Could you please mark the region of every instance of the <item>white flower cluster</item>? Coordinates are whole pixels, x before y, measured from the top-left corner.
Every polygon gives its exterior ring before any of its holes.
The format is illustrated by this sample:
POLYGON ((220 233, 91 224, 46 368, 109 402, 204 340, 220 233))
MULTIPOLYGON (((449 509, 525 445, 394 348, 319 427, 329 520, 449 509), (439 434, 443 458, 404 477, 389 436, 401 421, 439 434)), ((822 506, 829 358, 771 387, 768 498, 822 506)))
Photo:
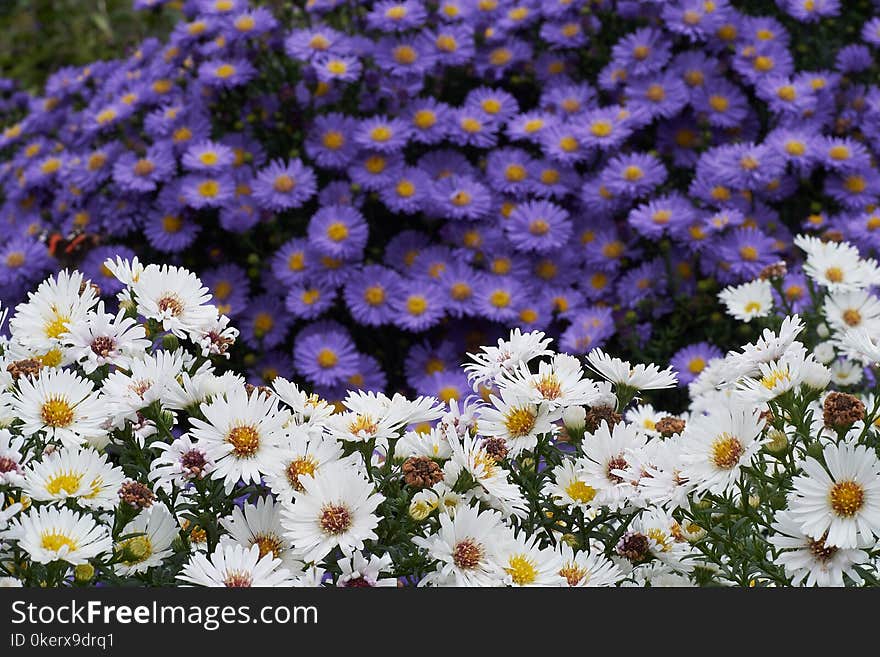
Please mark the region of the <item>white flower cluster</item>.
POLYGON ((880 526, 879 398, 826 391, 831 382, 843 387, 862 373, 860 360, 876 362, 880 304, 864 287, 874 280, 875 264, 857 261, 846 246, 801 241, 808 254, 805 270, 824 290, 821 327, 810 327, 797 315, 709 366, 691 386, 687 413, 658 412, 642 398, 677 386, 676 373, 652 364, 632 364, 595 349, 584 361, 552 350, 544 333, 519 333, 481 350, 465 368, 479 395, 445 405, 433 398, 352 392, 336 407, 279 377, 269 387, 255 387, 221 368, 237 333, 219 313, 198 278, 184 269, 120 261, 105 263, 124 285, 117 314, 108 314, 92 286, 78 273, 64 272, 42 284, 13 314, 0 350, 0 582, 9 585, 121 584, 229 586, 550 586, 833 585, 873 583, 880 526), (810 349, 799 339, 823 328, 827 337, 810 349))

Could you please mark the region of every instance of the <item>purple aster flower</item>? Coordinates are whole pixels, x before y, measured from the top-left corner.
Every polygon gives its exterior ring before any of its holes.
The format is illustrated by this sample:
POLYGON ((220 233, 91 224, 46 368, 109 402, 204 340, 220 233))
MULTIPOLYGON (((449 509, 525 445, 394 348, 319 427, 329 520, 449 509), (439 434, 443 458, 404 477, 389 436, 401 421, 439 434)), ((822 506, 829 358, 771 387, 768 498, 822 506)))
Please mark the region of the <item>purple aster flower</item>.
POLYGON ((862 28, 861 37, 864 41, 875 47, 880 46, 880 16, 876 16, 865 23, 862 28))
POLYGON ((418 389, 425 387, 425 382, 431 378, 435 373, 452 372, 458 370, 458 363, 460 359, 460 351, 451 340, 445 339, 433 344, 426 340, 411 346, 404 362, 404 369, 407 382, 412 387, 418 389))
POLYGON ((588 36, 580 19, 572 19, 562 22, 544 22, 541 27, 540 31, 540 35, 543 40, 550 44, 551 48, 558 49, 584 47, 588 42, 588 36))
POLYGON ((297 158, 288 162, 280 160, 274 160, 266 167, 260 170, 253 182, 253 199, 263 208, 274 211, 281 211, 302 206, 306 202, 315 194, 317 185, 314 173, 297 158))
POLYGON ((392 299, 402 294, 401 280, 399 275, 394 271, 380 265, 366 265, 360 271, 358 276, 353 276, 344 287, 343 296, 345 302, 355 321, 366 326, 379 326, 390 321, 393 312, 391 308, 392 299))
POLYGON ((392 212, 404 214, 412 214, 422 210, 426 200, 430 198, 433 185, 427 174, 419 168, 413 167, 406 167, 395 172, 394 178, 384 187, 379 190, 379 196, 383 204, 392 212))
POLYGON ((869 168, 862 171, 842 174, 828 177, 825 182, 824 192, 846 207, 855 210, 861 209, 870 204, 875 203, 880 194, 880 175, 874 168, 869 168))
POLYGON ((461 146, 472 146, 485 149, 494 147, 497 142, 499 126, 495 120, 486 116, 483 112, 474 108, 464 107, 453 111, 453 115, 449 122, 448 136, 452 142, 461 146))
POLYGON ((663 299, 667 296, 667 277, 664 263, 659 257, 648 262, 644 262, 621 275, 617 282, 616 287, 617 298, 623 307, 632 309, 637 307, 645 300, 658 300, 663 299))
POLYGON ((279 376, 286 377, 290 377, 294 369, 293 357, 285 351, 277 350, 272 350, 259 353, 257 362, 247 370, 247 381, 253 385, 269 385, 279 376))
POLYGON ((284 341, 293 319, 286 310, 283 302, 277 294, 267 293, 253 298, 237 321, 237 325, 241 332, 241 339, 250 347, 256 349, 271 349, 278 346, 284 341))
POLYGON ((410 331, 419 332, 439 323, 445 313, 443 294, 437 283, 429 277, 415 277, 401 282, 401 293, 391 299, 392 321, 395 325, 410 331))
POLYGON ((433 45, 427 37, 420 35, 414 38, 410 36, 388 37, 379 40, 376 44, 372 54, 377 67, 395 76, 421 76, 434 65, 435 53, 433 45))
POLYGON ((685 387, 699 376, 711 360, 722 357, 723 353, 719 348, 707 342, 699 342, 687 346, 676 352, 670 360, 670 365, 678 374, 678 387, 685 387))
POLYGON ((390 239, 384 250, 383 260, 386 265, 400 272, 406 273, 411 269, 418 256, 432 241, 426 233, 414 230, 403 230, 390 239))
POLYGON ((606 271, 616 271, 620 266, 621 260, 627 253, 627 245, 620 237, 616 229, 611 227, 590 231, 589 240, 586 235, 582 235, 581 240, 583 247, 584 262, 590 267, 606 271))
POLYGON ((646 195, 666 180, 667 172, 660 160, 653 155, 641 153, 634 153, 627 155, 620 155, 613 158, 602 173, 601 178, 612 193, 624 195, 635 198, 646 195))
POLYGON ((585 113, 581 123, 580 139, 585 145, 605 150, 613 150, 620 146, 632 133, 626 121, 621 114, 623 108, 616 106, 594 109, 585 113))
POLYGON ((529 297, 528 290, 518 279, 512 276, 491 276, 483 279, 478 286, 475 295, 475 303, 478 314, 491 320, 508 324, 516 319, 517 313, 516 306, 529 297))
POLYGON ((477 219, 485 216, 491 208, 492 197, 489 191, 484 185, 469 177, 454 175, 435 182, 431 198, 434 214, 441 217, 456 219, 477 219))
POLYGON ((464 106, 469 112, 482 114, 482 118, 500 124, 505 123, 520 111, 519 105, 515 97, 503 89, 498 89, 487 87, 479 87, 469 92, 465 99, 464 106))
POLYGON ((344 381, 356 372, 359 364, 358 353, 349 333, 339 323, 328 321, 314 323, 300 331, 294 342, 293 356, 296 369, 304 377, 315 384, 323 386, 332 386, 344 381))
POLYGON ((435 54, 435 60, 440 67, 449 67, 460 66, 470 63, 475 58, 475 43, 473 26, 465 24, 448 24, 436 27, 434 32, 430 33, 429 37, 434 44, 435 54))
POLYGON ((218 175, 208 174, 192 174, 181 179, 180 184, 181 195, 189 207, 198 209, 206 207, 220 207, 235 198, 235 181, 230 175, 222 173, 218 175))
POLYGON ((641 235, 649 239, 658 239, 669 230, 669 226, 690 222, 695 218, 695 210, 689 200, 681 194, 673 193, 649 201, 632 209, 628 215, 628 224, 641 235))
POLYGON ((518 148, 500 148, 489 153, 487 160, 486 172, 489 183, 494 190, 508 194, 521 195, 527 192, 529 175, 534 169, 534 161, 526 151, 518 148))
POLYGON ((601 347, 614 332, 614 325, 611 309, 607 307, 593 306, 579 311, 571 315, 571 323, 562 333, 559 343, 561 349, 569 353, 580 354, 585 354, 594 348, 601 347))
POLYGON ((432 98, 418 98, 409 103, 406 112, 410 128, 410 137, 413 141, 426 144, 434 144, 443 141, 449 130, 452 113, 451 107, 432 98))
POLYGON ((336 258, 349 259, 360 256, 366 244, 369 232, 367 224, 362 214, 354 208, 343 206, 330 206, 319 209, 310 219, 308 227, 308 236, 310 243, 320 255, 326 255, 336 258))
POLYGON ((427 17, 427 13, 422 3, 417 0, 381 0, 374 4, 366 17, 367 23, 370 28, 386 32, 405 31, 422 25, 427 17))
POLYGON ((797 20, 806 23, 818 22, 823 18, 831 17, 839 15, 841 6, 839 0, 784 0, 784 10, 791 16, 797 20))
POLYGON ((397 173, 404 165, 403 158, 399 153, 387 154, 376 151, 361 151, 347 170, 348 175, 354 183, 369 191, 375 191, 387 186, 397 173))
POLYGON ((245 270, 235 264, 226 264, 202 272, 200 277, 205 286, 211 291, 212 301, 217 307, 219 312, 230 317, 236 317, 246 308, 250 291, 250 283, 245 270))
POLYGON ((556 162, 571 165, 585 160, 591 156, 593 152, 581 141, 581 129, 573 122, 553 125, 542 132, 541 140, 541 148, 548 158, 556 162))
POLYGON ((271 271, 275 278, 284 286, 290 286, 300 283, 315 271, 313 262, 318 259, 308 241, 303 238, 294 238, 281 246, 273 256, 271 262, 271 271))
POLYGON ((530 193, 541 198, 554 198, 560 200, 575 192, 581 181, 580 177, 574 169, 546 160, 533 161, 532 170, 526 182, 527 189, 530 193))
POLYGON ((518 39, 510 38, 501 43, 488 46, 476 53, 475 61, 478 74, 496 80, 502 78, 507 71, 523 62, 527 62, 532 58, 533 50, 528 42, 518 39))
POLYGON ((247 59, 218 59, 204 62, 199 67, 198 72, 199 80, 210 87, 226 89, 231 88, 245 84, 256 75, 256 70, 247 59))
POLYGON ((339 54, 319 54, 314 59, 312 63, 315 71, 319 80, 326 83, 334 81, 347 82, 353 82, 359 79, 363 68, 362 64, 358 58, 351 56, 339 54))
POLYGON ((524 140, 539 144, 542 131, 555 124, 560 120, 552 114, 538 110, 534 110, 513 116, 507 123, 506 132, 509 138, 514 141, 524 140))
POLYGON ((170 148, 164 144, 157 144, 148 148, 145 154, 141 157, 129 152, 121 155, 113 165, 113 181, 125 191, 140 192, 148 192, 153 191, 157 188, 158 184, 167 180, 174 174, 176 167, 176 162, 170 148))
POLYGON ((834 138, 822 137, 819 142, 819 155, 821 163, 827 168, 837 171, 849 172, 854 171, 862 171, 871 167, 871 156, 867 148, 862 144, 850 138, 834 138))
POLYGON ((465 373, 457 368, 449 371, 436 372, 422 380, 417 388, 419 394, 434 396, 441 401, 447 404, 453 401, 462 401, 474 394, 471 385, 465 373))
POLYGON ((589 83, 583 82, 576 83, 569 81, 550 85, 541 91, 540 108, 563 118, 571 118, 580 116, 595 104, 596 91, 589 83))
POLYGON ((562 247, 572 235, 572 224, 568 217, 568 212, 556 204, 545 201, 528 201, 517 206, 512 212, 509 219, 504 225, 507 236, 514 248, 520 251, 530 251, 545 253, 562 247))
POLYGON ((317 55, 326 53, 345 54, 349 53, 350 38, 342 33, 326 25, 321 24, 306 28, 293 30, 284 42, 285 51, 291 58, 304 61, 308 61, 317 55))
POLYGON ((299 319, 316 319, 332 307, 336 299, 337 291, 335 286, 324 283, 311 283, 307 284, 301 283, 291 287, 285 299, 285 306, 292 316, 299 319))
POLYGON ((355 142, 364 148, 372 149, 384 153, 393 153, 402 149, 406 144, 410 130, 409 126, 403 119, 384 116, 372 116, 360 122, 354 136, 355 142))
POLYGON ((806 277, 799 267, 788 272, 783 279, 781 286, 782 294, 781 296, 774 287, 773 291, 774 301, 777 307, 785 309, 785 313, 804 313, 811 305, 811 301, 808 284, 806 277))
POLYGON ((652 73, 661 69, 669 60, 671 56, 671 44, 663 33, 653 28, 641 28, 621 38, 612 48, 611 56, 617 65, 625 69, 635 76, 640 76, 652 73))
POLYGON ((351 161, 357 151, 357 147, 354 141, 354 133, 358 125, 357 120, 338 113, 331 113, 315 117, 305 142, 306 151, 319 167, 338 169, 346 167, 351 161))
POLYGON ((738 126, 747 116, 749 109, 748 100, 739 87, 725 79, 718 78, 710 81, 694 90, 691 96, 691 102, 695 112, 706 119, 710 125, 721 128, 732 128, 738 126))
POLYGON ((144 233, 151 246, 158 250, 169 253, 177 253, 192 245, 201 229, 200 225, 192 214, 177 210, 160 210, 145 218, 143 228, 144 233))
POLYGON ((439 275, 438 280, 439 286, 444 295, 444 305, 448 314, 454 317, 472 316, 477 314, 476 297, 477 291, 483 283, 484 276, 465 263, 454 259, 439 275))
POLYGON ((212 172, 226 169, 232 166, 235 160, 235 155, 232 149, 225 145, 208 140, 189 145, 183 156, 182 161, 183 166, 190 170, 212 172))
POLYGON ((674 71, 661 74, 655 74, 640 78, 635 78, 626 86, 626 93, 628 100, 627 106, 634 112, 645 112, 652 118, 660 117, 669 118, 679 113, 689 101, 689 93, 684 83, 674 71))
POLYGON ((254 38, 272 31, 276 28, 278 23, 269 10, 263 7, 244 10, 232 17, 230 25, 224 30, 223 34, 228 36, 229 40, 233 42, 239 39, 250 38, 254 38))

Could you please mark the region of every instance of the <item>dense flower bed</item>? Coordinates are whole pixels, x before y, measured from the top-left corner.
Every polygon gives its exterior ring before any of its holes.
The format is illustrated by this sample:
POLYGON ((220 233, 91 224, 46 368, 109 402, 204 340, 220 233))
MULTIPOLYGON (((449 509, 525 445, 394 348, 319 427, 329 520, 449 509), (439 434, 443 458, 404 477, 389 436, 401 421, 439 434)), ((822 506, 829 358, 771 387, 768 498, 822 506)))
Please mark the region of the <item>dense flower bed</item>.
MULTIPOLYGON (((12 307, 42 276, 73 262, 98 284, 109 310, 121 285, 101 263, 114 256, 185 265, 200 275, 222 309, 242 331, 234 358, 254 384, 284 374, 336 401, 349 389, 417 391, 447 399, 464 397, 469 384, 457 366, 466 352, 516 328, 546 331, 564 352, 582 354, 603 345, 627 355, 674 360, 684 384, 741 338, 724 322, 714 297, 719 287, 749 280, 784 256, 792 265, 776 295, 798 313, 810 303, 802 270, 793 258, 792 231, 806 230, 851 239, 866 255, 878 245, 880 179, 874 162, 880 141, 880 92, 875 82, 880 26, 869 2, 795 2, 761 3, 694 0, 623 2, 485 0, 312 2, 278 16, 240 0, 200 0, 183 3, 185 17, 166 43, 148 39, 126 59, 59 70, 22 112, 19 96, 2 106, 7 122, 0 138, 0 226, 0 297, 12 307)), ((162 2, 137 2, 145 10, 162 2)))
POLYGON ((875 585, 880 531, 880 400, 872 378, 880 353, 876 330, 880 301, 869 289, 880 284, 880 267, 849 245, 800 237, 813 307, 803 317, 774 315, 772 289, 781 287, 787 268, 780 262, 767 276, 721 293, 730 314, 773 324, 755 342, 712 360, 691 384, 688 413, 667 413, 650 405, 650 394, 677 385, 673 369, 627 362, 595 348, 583 359, 553 350, 545 333, 512 331, 509 338, 475 352, 461 371, 473 387, 492 394, 452 402, 352 391, 337 408, 280 376, 268 386, 251 386, 239 373, 221 369, 238 332, 210 301, 207 288, 188 270, 118 259, 103 263, 119 283, 119 313, 109 314, 91 282, 80 273, 65 271, 45 281, 14 311, 0 357, 0 582, 8 586, 175 585, 228 586, 504 586, 875 585))

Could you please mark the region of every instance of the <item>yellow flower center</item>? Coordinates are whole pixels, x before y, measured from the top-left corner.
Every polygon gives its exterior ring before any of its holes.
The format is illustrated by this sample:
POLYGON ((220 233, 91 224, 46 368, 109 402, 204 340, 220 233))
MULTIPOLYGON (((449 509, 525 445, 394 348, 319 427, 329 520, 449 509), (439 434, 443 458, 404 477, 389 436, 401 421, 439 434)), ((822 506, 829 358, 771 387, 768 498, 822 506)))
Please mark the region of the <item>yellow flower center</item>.
POLYGON ((688 362, 688 369, 692 374, 696 375, 702 372, 706 365, 706 361, 701 357, 695 357, 688 362))
POLYGON ((219 183, 214 180, 206 180, 198 184, 197 190, 200 195, 207 198, 214 198, 219 194, 220 188, 219 183))
POLYGON ((505 427, 511 438, 517 438, 529 435, 536 425, 536 415, 528 408, 520 407, 509 410, 505 417, 505 427))
POLYGON ((254 320, 254 328, 253 326, 254 333, 257 338, 261 338, 273 328, 274 324, 274 319, 270 314, 263 312, 257 314, 254 320))
POLYGON ((834 512, 839 516, 845 518, 849 518, 856 514, 864 505, 864 489, 861 484, 854 481, 843 481, 834 483, 829 493, 829 501, 834 512))
POLYGON ((287 174, 281 174, 274 179, 273 186, 274 190, 280 193, 288 193, 292 191, 296 185, 294 178, 287 174))
POLYGON ((412 295, 407 300, 407 312, 412 315, 418 316, 424 313, 428 307, 427 300, 422 295, 412 295))
POLYGON ((844 280, 844 276, 843 272, 841 268, 835 266, 830 268, 826 269, 825 273, 825 277, 831 282, 835 283, 839 283, 844 280))
POLYGON ((337 354, 332 350, 328 348, 323 348, 318 353, 316 359, 319 366, 325 369, 331 368, 337 364, 338 360, 337 354))
POLYGON ((299 478, 304 475, 309 476, 313 476, 319 463, 313 457, 306 455, 293 460, 287 467, 285 473, 288 481, 293 488, 298 491, 302 491, 303 487, 299 478))
POLYGON ((340 242, 348 238, 349 232, 347 225, 342 222, 333 222, 327 227, 326 234, 329 239, 335 242, 340 242))
POLYGON ((46 491, 53 496, 59 496, 62 490, 69 496, 75 493, 79 489, 82 478, 82 473, 64 472, 55 475, 48 479, 45 485, 46 491))
POLYGON ((367 288, 364 292, 364 299, 370 306, 377 306, 382 304, 385 300, 385 289, 378 285, 374 285, 367 288))
POLYGON ((716 467, 720 469, 729 470, 736 466, 744 453, 745 449, 739 439, 725 432, 720 435, 712 444, 712 460, 716 467))
POLYGON ((74 419, 74 412, 73 408, 65 398, 56 396, 51 396, 41 405, 41 421, 47 426, 55 428, 63 428, 72 424, 74 419))
POLYGON ((511 295, 505 290, 496 290, 490 295, 489 300, 492 306, 499 308, 504 308, 508 307, 511 301, 511 295))
POLYGON ((508 564, 504 570, 508 573, 515 584, 520 585, 525 585, 534 583, 537 577, 538 572, 534 561, 526 555, 515 555, 509 559, 508 564))
POLYGON ((597 120, 592 123, 590 127, 590 131, 592 135, 600 138, 608 136, 612 131, 613 127, 612 123, 606 120, 597 120))
POLYGON ((402 45, 393 49, 393 53, 392 54, 395 61, 400 64, 409 65, 413 64, 418 59, 418 55, 415 49, 407 45, 402 45))
POLYGON ((183 223, 182 219, 179 216, 167 215, 162 218, 162 226, 164 231, 168 233, 177 233, 182 229, 183 223))
POLYGON ((232 65, 227 63, 219 66, 215 71, 215 75, 219 78, 223 79, 227 79, 235 74, 236 68, 232 65))
POLYGON ((48 551, 55 552, 59 552, 66 547, 68 553, 75 552, 78 548, 77 542, 72 538, 57 531, 45 532, 41 534, 41 547, 48 551))
POLYGON ((595 496, 597 491, 592 487, 579 480, 574 480, 566 486, 565 491, 567 495, 578 503, 583 504, 589 503, 595 496))
POLYGON ((250 458, 254 456, 258 450, 260 445, 260 434, 256 427, 249 425, 235 426, 229 431, 226 437, 226 442, 230 443, 233 448, 233 452, 237 458, 250 458))

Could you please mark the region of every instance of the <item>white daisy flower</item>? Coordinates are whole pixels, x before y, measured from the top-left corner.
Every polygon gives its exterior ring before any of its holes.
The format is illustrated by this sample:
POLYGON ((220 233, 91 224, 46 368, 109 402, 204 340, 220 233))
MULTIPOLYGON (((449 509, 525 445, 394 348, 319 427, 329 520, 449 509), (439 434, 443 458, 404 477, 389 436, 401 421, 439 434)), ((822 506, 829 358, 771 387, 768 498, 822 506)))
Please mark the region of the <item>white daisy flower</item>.
POLYGON ((683 477, 688 480, 690 486, 698 492, 708 491, 715 494, 722 494, 732 489, 739 477, 741 468, 748 465, 763 443, 762 434, 764 424, 755 408, 719 407, 705 415, 691 416, 679 445, 683 477))
POLYGON ((596 490, 586 483, 583 467, 572 459, 565 459, 562 463, 554 468, 552 474, 552 479, 546 482, 543 488, 542 493, 553 498, 554 502, 560 506, 588 509, 596 496, 596 490))
POLYGON ((849 291, 830 292, 824 301, 822 311, 829 325, 833 330, 842 331, 864 327, 875 335, 880 327, 880 301, 872 294, 864 289, 863 290, 849 291))
POLYGON ((127 287, 131 287, 133 283, 137 282, 141 274, 144 270, 144 266, 141 264, 136 256, 129 260, 116 255, 116 259, 108 258, 103 264, 117 279, 127 287))
POLYGON ((167 391, 183 369, 184 357, 182 349, 174 352, 158 351, 153 354, 145 354, 142 359, 134 359, 131 363, 129 372, 116 371, 110 373, 103 383, 102 391, 104 405, 114 427, 121 428, 126 421, 139 422, 138 413, 153 403, 164 399, 167 391))
POLYGON ((478 425, 478 433, 484 436, 503 438, 506 442, 511 457, 515 457, 524 451, 534 449, 537 444, 539 435, 554 435, 558 427, 553 423, 561 419, 561 409, 551 410, 548 404, 534 404, 529 397, 517 388, 509 387, 500 389, 501 398, 491 395, 489 399, 490 404, 481 409, 478 425))
MULTIPOLYGON (((14 317, 10 320, 9 325, 13 340, 41 354, 54 350, 62 351, 62 340, 71 328, 83 321, 87 313, 98 302, 98 297, 93 287, 88 284, 80 272, 70 272, 63 270, 54 277, 48 278, 39 285, 36 291, 28 294, 28 301, 18 306, 14 317)), ((69 358, 65 358, 65 362, 69 362, 69 358)))
POLYGON ((23 489, 32 500, 62 502, 73 498, 79 505, 87 508, 108 510, 115 508, 118 502, 118 491, 125 479, 124 470, 109 463, 105 454, 99 454, 95 449, 63 448, 43 457, 40 461, 32 461, 24 473, 25 480, 23 489))
POLYGON ((767 363, 780 359, 795 343, 795 339, 804 329, 803 322, 797 314, 784 318, 778 333, 765 328, 757 341, 743 346, 740 352, 730 352, 719 364, 719 384, 723 382, 734 382, 743 376, 752 376, 758 373, 758 367, 760 363, 767 363))
POLYGON ((880 335, 875 339, 872 333, 863 327, 857 329, 844 331, 839 340, 839 345, 846 354, 851 358, 859 359, 866 364, 873 364, 880 363, 880 335))
POLYGON ((858 384, 862 381, 864 374, 862 365, 855 361, 844 359, 838 359, 829 366, 830 374, 830 381, 837 386, 842 387, 853 386, 858 384))
POLYGON ((23 582, 17 578, 11 577, 0 577, 0 588, 20 588, 24 586, 23 582))
POLYGON ((22 466, 28 461, 22 451, 26 440, 21 436, 11 434, 7 429, 0 429, 0 486, 21 486, 24 480, 22 466))
POLYGON ((113 549, 113 544, 107 527, 98 524, 90 514, 80 514, 64 507, 47 506, 38 508, 31 508, 29 512, 18 517, 7 531, 6 538, 18 541, 19 547, 28 553, 32 560, 41 563, 48 563, 59 560, 75 565, 84 564, 90 559, 113 549))
POLYGON ((392 560, 388 554, 379 555, 371 554, 368 561, 361 552, 356 552, 351 556, 338 560, 337 564, 341 570, 337 583, 337 587, 351 588, 370 587, 397 587, 397 577, 381 577, 380 574, 391 572, 392 560))
POLYGON ((164 330, 169 331, 178 337, 183 338, 191 331, 197 332, 201 328, 214 322, 218 314, 215 306, 209 304, 212 295, 196 275, 185 269, 176 266, 151 264, 145 267, 136 280, 130 284, 137 301, 137 312, 144 317, 160 322, 164 330))
POLYGON ((260 548, 256 544, 248 548, 236 543, 229 542, 219 544, 210 557, 201 552, 193 554, 176 579, 198 586, 240 588, 275 587, 291 587, 294 582, 288 570, 282 567, 282 560, 275 558, 270 552, 260 557, 260 548))
POLYGON ((152 460, 150 468, 149 479, 154 482, 157 489, 165 490, 170 493, 174 487, 185 488, 190 481, 203 478, 214 470, 214 462, 204 445, 193 440, 189 434, 185 433, 171 443, 153 442, 150 447, 161 451, 161 455, 152 460))
POLYGON ((464 471, 473 480, 475 487, 470 490, 479 498, 508 517, 512 515, 520 517, 526 517, 528 506, 519 487, 510 482, 508 471, 496 462, 495 458, 482 447, 483 442, 466 434, 462 439, 452 432, 447 432, 447 439, 452 449, 452 457, 444 466, 444 481, 452 489, 464 471))
POLYGON ((212 368, 205 370, 201 370, 192 375, 184 371, 175 379, 168 382, 168 387, 162 397, 163 407, 180 410, 197 408, 198 406, 226 393, 235 388, 243 387, 246 383, 243 377, 233 372, 227 372, 217 377, 212 368))
POLYGON ((94 312, 89 312, 82 321, 72 324, 63 342, 70 351, 71 358, 81 366, 86 374, 90 374, 100 367, 106 365, 114 365, 122 369, 128 369, 132 358, 143 353, 152 344, 146 338, 145 329, 133 319, 125 316, 125 311, 121 309, 115 317, 104 312, 103 300, 94 312))
POLYGON ((861 260, 858 248, 848 243, 824 242, 815 237, 803 235, 798 235, 793 242, 806 253, 806 260, 803 267, 804 272, 817 283, 826 287, 831 291, 864 289, 880 283, 880 271, 875 260, 861 260))
POLYGON ((212 472, 213 479, 224 479, 226 491, 230 493, 238 481, 259 483, 262 475, 267 474, 278 456, 280 446, 284 438, 284 426, 289 418, 289 412, 279 409, 277 398, 256 390, 250 395, 243 386, 231 390, 223 396, 201 406, 205 421, 194 417, 190 419, 192 437, 207 449, 216 466, 212 472))
POLYGON ((498 560, 500 546, 507 540, 509 530, 503 525, 501 515, 495 511, 481 511, 475 506, 460 508, 453 516, 439 515, 440 526, 437 532, 426 537, 414 536, 411 542, 427 551, 428 558, 438 562, 436 570, 421 581, 418 586, 435 585, 466 586, 498 586, 502 584, 504 573, 498 560))
POLYGON ((845 586, 844 575, 855 581, 861 580, 852 566, 868 562, 868 554, 862 549, 837 547, 828 545, 825 540, 825 534, 818 538, 813 538, 804 533, 800 524, 789 511, 779 511, 771 527, 777 532, 766 539, 779 551, 773 562, 783 566, 787 576, 791 578, 793 586, 799 586, 805 582, 805 586, 836 587, 845 586))
POLYGON ((225 315, 216 315, 212 320, 189 329, 189 337, 194 344, 199 347, 199 353, 204 357, 218 355, 228 359, 230 355, 229 350, 239 336, 239 329, 229 326, 230 318, 225 315))
MULTIPOLYGON (((301 478, 312 477, 326 466, 343 460, 343 451, 341 446, 336 440, 321 434, 314 436, 301 427, 292 427, 280 445, 280 449, 266 475, 266 483, 280 501, 292 501, 295 492, 304 490, 301 478)), ((346 460, 354 464, 355 456, 346 460)))
POLYGON ((305 562, 318 562, 338 546, 347 555, 363 548, 365 540, 378 538, 374 531, 380 520, 374 513, 384 497, 374 492, 374 486, 352 466, 344 463, 338 463, 324 468, 313 477, 300 478, 304 491, 295 491, 293 504, 285 505, 282 515, 282 524, 287 531, 285 535, 292 543, 298 555, 305 562))
POLYGON ((600 376, 615 385, 637 390, 663 389, 677 386, 677 377, 670 367, 662 371, 654 364, 640 364, 632 365, 628 362, 609 355, 597 348, 592 350, 587 357, 588 365, 600 376))
POLYGON ((758 363, 758 372, 754 378, 748 377, 739 381, 737 385, 739 397, 745 402, 760 404, 776 398, 785 393, 798 387, 803 381, 803 373, 807 360, 814 362, 812 357, 800 343, 795 343, 780 359, 767 363, 758 363))
POLYGON ((628 469, 627 453, 640 449, 645 445, 647 437, 632 426, 622 422, 616 423, 612 431, 604 420, 595 433, 586 434, 582 444, 584 481, 597 492, 592 504, 597 507, 606 506, 615 510, 629 503, 629 496, 635 492, 633 487, 624 481, 619 472, 628 469))
POLYGON ((627 410, 625 414, 625 419, 627 423, 631 424, 646 435, 654 437, 659 435, 655 425, 664 417, 668 417, 667 413, 655 411, 652 405, 648 404, 641 404, 627 410))
POLYGON ((120 535, 126 538, 116 543, 115 550, 123 555, 123 560, 115 565, 116 572, 124 577, 144 572, 151 568, 161 565, 164 559, 172 554, 171 545, 178 535, 179 527, 175 518, 163 504, 154 504, 148 508, 143 510, 121 530, 120 535))
POLYGON ((801 463, 804 474, 793 479, 794 488, 789 501, 789 509, 793 518, 805 534, 811 537, 824 537, 825 545, 843 548, 858 548, 861 542, 873 543, 876 536, 880 536, 880 462, 874 452, 862 445, 828 444, 823 451, 824 466, 816 459, 808 457, 801 463))
POLYGON ((293 418, 296 424, 322 425, 335 411, 334 407, 316 395, 307 393, 298 388, 296 384, 281 377, 275 377, 271 385, 277 397, 293 411, 293 418))
POLYGON ((613 586, 624 576, 620 568, 602 554, 596 551, 576 551, 564 541, 559 541, 556 547, 561 564, 558 574, 563 577, 570 587, 608 587, 613 586))
POLYGON ((504 583, 509 586, 531 587, 538 586, 565 586, 567 582, 560 573, 562 566, 562 560, 558 552, 551 547, 541 549, 538 545, 538 537, 534 534, 528 536, 525 531, 521 531, 514 536, 503 542, 499 550, 498 561, 504 573, 504 583))
POLYGON ((463 366, 476 392, 483 383, 492 383, 504 373, 513 371, 522 363, 527 363, 534 358, 547 355, 552 355, 552 351, 547 348, 552 341, 551 337, 546 339, 543 332, 537 331, 522 333, 520 328, 512 329, 509 340, 498 339, 497 346, 483 346, 480 353, 467 355, 475 362, 463 366))
POLYGON ((247 548, 257 544, 260 558, 270 553, 276 558, 281 559, 285 567, 292 573, 297 574, 301 569, 301 564, 294 556, 291 543, 284 536, 284 531, 281 524, 281 506, 268 497, 262 497, 254 504, 246 503, 240 508, 236 506, 229 517, 221 518, 221 525, 230 534, 221 540, 230 540, 247 548))
POLYGON ((443 431, 437 427, 432 427, 428 432, 407 431, 395 446, 394 458, 400 459, 423 456, 439 460, 445 460, 451 457, 452 451, 443 431))
POLYGON ((64 445, 77 446, 94 438, 98 438, 106 434, 105 424, 107 419, 105 402, 95 391, 92 381, 81 378, 71 370, 43 370, 37 378, 20 377, 14 407, 21 422, 21 432, 28 436, 42 431, 48 440, 59 441, 64 445))
POLYGON ((729 315, 741 321, 749 322, 754 318, 767 316, 773 308, 772 286, 769 281, 759 279, 736 286, 729 286, 718 294, 719 299, 725 306, 729 315))
POLYGON ((568 354, 555 354, 551 362, 542 361, 538 365, 538 373, 532 373, 526 363, 520 363, 518 367, 500 377, 497 382, 500 389, 511 388, 528 398, 534 404, 545 404, 551 410, 577 405, 581 406, 594 404, 598 394, 597 386, 592 380, 584 378, 584 372, 577 358, 568 354))

